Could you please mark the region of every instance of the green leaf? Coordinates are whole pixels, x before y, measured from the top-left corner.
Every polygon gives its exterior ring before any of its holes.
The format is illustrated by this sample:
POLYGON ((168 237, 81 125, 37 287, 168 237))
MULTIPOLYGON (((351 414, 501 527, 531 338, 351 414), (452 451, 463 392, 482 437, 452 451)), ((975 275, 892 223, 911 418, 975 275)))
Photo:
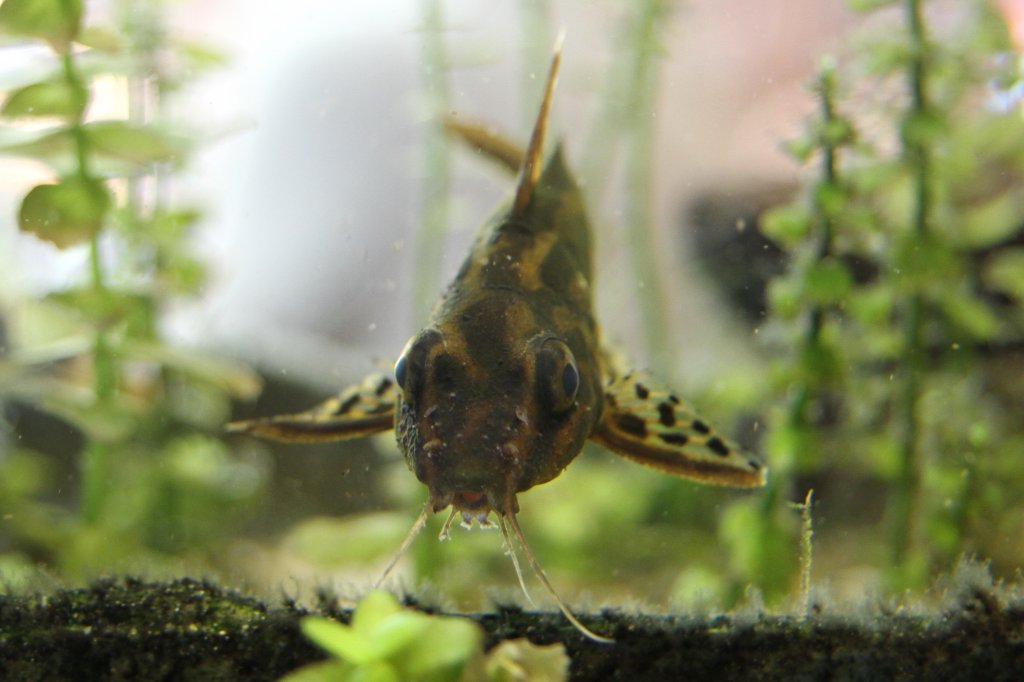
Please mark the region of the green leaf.
POLYGON ((151 217, 151 228, 157 238, 168 243, 176 243, 180 241, 187 231, 199 221, 203 215, 202 210, 195 208, 179 208, 181 209, 167 211, 159 210, 151 217))
POLYGON ((35 452, 26 450, 16 450, 5 454, 5 458, 0 461, 0 497, 9 503, 12 499, 23 498, 28 498, 40 492, 52 474, 49 470, 49 462, 45 456, 35 452))
POLYGON ((922 237, 915 234, 908 234, 900 238, 893 251, 892 264, 896 283, 909 290, 928 288, 929 285, 944 290, 946 285, 960 276, 960 261, 949 245, 934 238, 922 237))
POLYGON ((229 61, 224 52, 214 46, 203 43, 188 41, 178 41, 177 46, 182 56, 189 61, 191 68, 200 70, 218 68, 226 65, 229 61))
POLYGON ((946 133, 947 127, 945 119, 938 113, 932 110, 915 111, 905 118, 901 127, 901 136, 905 144, 911 147, 918 147, 931 145, 946 133))
POLYGON ((900 474, 902 460, 898 441, 891 432, 868 432, 865 437, 866 441, 862 450, 867 456, 867 462, 871 470, 884 480, 891 482, 896 480, 900 474))
POLYGON ((226 447, 220 440, 197 434, 193 434, 169 442, 164 453, 163 463, 164 473, 167 477, 186 483, 188 487, 198 490, 204 488, 215 489, 223 487, 232 470, 232 462, 226 447))
POLYGON ((985 269, 984 274, 985 281, 991 286, 1012 296, 1020 303, 1024 303, 1024 248, 1015 248, 1002 251, 995 255, 985 269))
POLYGON ((391 594, 383 590, 373 590, 362 598, 357 606, 352 619, 352 627, 367 635, 371 634, 379 624, 389 617, 400 612, 402 608, 395 597, 391 594))
POLYGON ((410 610, 404 610, 387 617, 373 628, 370 638, 374 652, 374 659, 382 661, 392 659, 396 654, 405 649, 424 636, 427 630, 436 627, 438 618, 429 616, 410 610))
POLYGON ((818 147, 815 141, 806 135, 802 135, 786 142, 783 146, 784 150, 793 158, 800 163, 806 163, 811 157, 818 147))
POLYGON ((789 276, 772 279, 768 285, 768 301, 773 314, 783 319, 793 319, 798 315, 801 309, 801 293, 799 283, 789 276))
POLYGON ((96 403, 94 392, 60 382, 52 382, 47 392, 37 398, 39 405, 45 410, 63 419, 82 431, 90 441, 114 442, 126 438, 137 428, 142 412, 138 404, 126 398, 120 398, 111 404, 101 405, 96 403))
POLYGON ((101 227, 111 204, 111 198, 104 184, 98 180, 74 178, 67 178, 57 184, 41 185, 33 188, 23 200, 19 212, 19 226, 21 230, 53 243, 59 248, 66 248, 90 239, 101 227))
POLYGON ((891 191, 894 186, 905 182, 906 174, 906 169, 899 163, 883 161, 879 161, 855 168, 847 169, 844 174, 847 181, 853 188, 855 193, 867 195, 883 191, 891 191))
POLYGON ((72 119, 79 117, 83 111, 88 99, 88 92, 83 88, 77 87, 63 80, 58 80, 31 84, 11 92, 0 111, 0 114, 10 117, 37 117, 56 116, 72 119))
POLYGON ((43 39, 50 43, 54 50, 62 54, 66 52, 79 31, 82 15, 82 0, 5 0, 0 6, 0 32, 15 36, 43 39))
MULTIPOLYGON (((675 608, 678 604, 678 611, 692 613, 706 612, 726 602, 729 586, 726 577, 722 571, 706 565, 695 564, 684 567, 671 585, 669 601, 675 608)), ((773 475, 777 473, 777 461, 772 459, 773 475)), ((488 670, 491 666, 491 659, 494 654, 493 650, 488 656, 488 670)), ((505 679, 500 677, 491 676, 492 679, 505 679)))
MULTIPOLYGON (((91 157, 93 172, 104 177, 112 177, 136 174, 137 166, 155 162, 170 161, 184 156, 188 149, 188 140, 184 137, 146 128, 135 127, 120 121, 102 121, 82 126, 91 157)), ((43 161, 69 175, 77 168, 76 145, 72 131, 65 127, 29 132, 8 126, 0 127, 0 152, 28 156, 43 161)))
POLYGON ((393 666, 385 662, 378 662, 365 666, 359 667, 352 671, 346 679, 345 677, 346 682, 401 682, 407 678, 401 677, 395 670, 393 666))
POLYGON ((167 417, 181 422, 191 428, 204 431, 221 431, 225 422, 230 421, 232 410, 232 398, 219 388, 207 383, 177 376, 172 373, 167 373, 164 388, 164 409, 167 417))
POLYGON ((840 304, 852 288, 853 281, 852 276, 844 263, 835 258, 827 258, 812 264, 804 274, 804 292, 808 299, 820 305, 840 304))
POLYGON ((837 118, 829 121, 821 126, 819 133, 822 143, 834 148, 843 145, 852 143, 855 139, 854 130, 850 122, 845 119, 837 118))
POLYGON ((819 462, 821 452, 816 432, 806 426, 784 423, 773 427, 769 432, 766 441, 767 453, 770 457, 773 468, 781 472, 804 471, 811 471, 819 462))
POLYGON ((810 231, 812 222, 808 211, 802 206, 795 204, 789 204, 773 208, 763 214, 761 221, 761 230, 767 236, 786 246, 791 246, 806 238, 810 231))
POLYGON ((435 617, 428 618, 429 627, 416 639, 413 647, 400 661, 400 668, 408 678, 428 680, 448 680, 457 681, 464 666, 482 648, 483 632, 477 624, 465 618, 455 617, 435 617))
POLYGON ((108 27, 96 26, 89 26, 82 29, 76 39, 80 44, 98 51, 113 54, 120 53, 124 48, 124 42, 120 34, 114 29, 108 27))
POLYGON ((570 661, 563 644, 537 645, 525 638, 510 640, 505 640, 493 648, 488 654, 486 662, 486 677, 493 682, 517 682, 521 680, 529 680, 533 682, 559 682, 568 679, 570 661))
POLYGON ((172 258, 168 259, 165 270, 161 274, 161 281, 169 291, 175 294, 188 296, 197 294, 207 279, 207 269, 201 260, 182 254, 174 254, 172 258))
POLYGON ((251 400, 257 396, 262 386, 261 378, 248 367, 235 361, 210 355, 199 350, 186 348, 169 346, 156 341, 126 339, 120 351, 132 359, 156 363, 184 374, 195 380, 210 384, 241 400, 251 400))
POLYGON ((811 386, 820 386, 825 385, 841 376, 843 366, 839 354, 832 344, 820 338, 817 343, 811 343, 802 348, 799 355, 800 369, 804 378, 804 382, 811 386))
POLYGON ((815 187, 814 197, 815 203, 824 215, 834 217, 842 213, 847 203, 847 193, 845 189, 837 183, 833 182, 822 182, 815 187))
POLYGON ((871 285, 873 286, 860 287, 853 291, 847 302, 846 309, 852 317, 861 323, 869 327, 887 327, 891 325, 892 313, 895 303, 895 291, 890 287, 882 285, 871 285))
POLYGON ((185 147, 183 140, 147 127, 138 127, 119 121, 103 121, 87 124, 84 128, 89 141, 98 153, 133 163, 142 164, 172 160, 184 153, 185 147))
POLYGON ((852 10, 858 12, 868 12, 876 10, 887 6, 894 5, 900 0, 846 0, 846 5, 852 10))
POLYGON ((999 321, 994 312, 982 301, 960 291, 947 291, 941 297, 938 302, 948 319, 958 327, 978 340, 990 340, 994 338, 999 328, 999 321))
POLYGON ((905 69, 910 57, 910 49, 906 40, 901 38, 887 39, 883 38, 874 40, 862 50, 866 70, 871 74, 883 76, 905 69))
POLYGON ((364 665, 373 661, 373 647, 366 637, 356 632, 350 627, 326 618, 316 617, 305 617, 300 620, 300 627, 304 636, 331 655, 345 660, 356 665, 364 665))
POLYGON ((69 130, 65 127, 34 131, 28 131, 18 128, 7 126, 0 128, 0 152, 27 156, 46 161, 49 157, 62 156, 72 158, 74 151, 74 141, 69 130))
POLYGON ((999 194, 995 197, 982 203, 964 209, 959 230, 955 235, 960 243, 973 248, 992 246, 1010 238, 1019 229, 1021 213, 1020 208, 1024 199, 1020 192, 1013 191, 999 194))
POLYGON ((989 448, 991 445, 992 439, 990 427, 983 421, 974 421, 968 429, 967 440, 971 447, 976 449, 989 448))

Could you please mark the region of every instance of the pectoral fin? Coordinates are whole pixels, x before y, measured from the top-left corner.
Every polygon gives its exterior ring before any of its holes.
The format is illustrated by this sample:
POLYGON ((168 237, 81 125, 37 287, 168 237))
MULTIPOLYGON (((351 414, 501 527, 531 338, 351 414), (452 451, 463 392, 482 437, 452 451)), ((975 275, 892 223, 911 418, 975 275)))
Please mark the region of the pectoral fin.
POLYGON ((463 121, 453 116, 448 116, 443 121, 444 128, 450 133, 460 138, 474 150, 496 162, 512 173, 518 172, 522 165, 525 153, 523 149, 507 138, 503 136, 493 127, 463 121))
POLYGON ((352 439, 367 436, 393 428, 397 394, 397 390, 391 378, 373 374, 361 384, 347 388, 337 395, 304 412, 233 422, 226 426, 227 431, 236 433, 240 432, 280 441, 310 443, 352 439))
POLYGON ((607 386, 603 416, 590 438, 617 454, 642 464, 683 477, 706 483, 747 487, 764 485, 767 468, 761 459, 718 435, 675 395, 653 384, 643 376, 627 375, 607 386))

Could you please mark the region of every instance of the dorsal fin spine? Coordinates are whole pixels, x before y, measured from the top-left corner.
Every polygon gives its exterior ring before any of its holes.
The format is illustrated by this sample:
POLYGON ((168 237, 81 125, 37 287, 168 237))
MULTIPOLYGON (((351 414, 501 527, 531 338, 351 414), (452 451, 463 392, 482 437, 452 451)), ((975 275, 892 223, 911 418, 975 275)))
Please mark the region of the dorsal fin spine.
POLYGON ((564 39, 564 31, 561 31, 556 40, 543 97, 520 171, 512 211, 512 215, 521 214, 529 204, 540 174, 541 158, 551 104, 559 70, 562 46, 564 39))

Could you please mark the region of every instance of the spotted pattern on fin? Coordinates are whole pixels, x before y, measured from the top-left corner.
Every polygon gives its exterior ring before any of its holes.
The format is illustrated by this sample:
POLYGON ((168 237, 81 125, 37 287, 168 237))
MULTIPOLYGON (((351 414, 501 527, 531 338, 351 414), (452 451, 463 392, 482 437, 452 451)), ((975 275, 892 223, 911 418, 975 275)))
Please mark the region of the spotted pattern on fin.
POLYGON ((227 426, 228 431, 248 433, 280 441, 305 443, 344 440, 366 436, 393 428, 397 389, 392 378, 375 373, 358 385, 352 386, 310 409, 300 413, 235 422, 227 426))
POLYGON ((761 459, 719 435, 676 396, 661 388, 647 377, 629 374, 611 381, 606 390, 604 414, 591 438, 621 456, 666 472, 707 483, 741 486, 759 486, 765 482, 766 468, 761 459))

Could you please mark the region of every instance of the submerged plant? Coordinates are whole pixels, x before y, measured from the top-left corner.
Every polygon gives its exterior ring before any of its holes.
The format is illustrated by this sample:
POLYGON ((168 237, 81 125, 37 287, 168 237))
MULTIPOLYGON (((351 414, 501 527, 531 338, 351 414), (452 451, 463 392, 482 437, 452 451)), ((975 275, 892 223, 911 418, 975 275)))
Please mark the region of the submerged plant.
MULTIPOLYGON (((239 366, 164 342, 160 328, 161 315, 172 301, 200 292, 204 267, 190 250, 190 232, 202 216, 198 207, 170 201, 170 178, 196 145, 187 134, 172 131, 160 115, 164 96, 182 84, 182 73, 200 70, 211 62, 211 51, 167 40, 160 29, 158 2, 133 2, 121 4, 122 28, 84 27, 81 0, 7 0, 0 8, 0 32, 24 42, 49 45, 50 54, 42 71, 25 71, 22 85, 7 93, 0 116, 8 124, 0 130, 0 153, 36 161, 49 169, 52 177, 28 190, 19 205, 17 227, 61 252, 83 252, 88 266, 42 297, 6 291, 1 304, 7 335, 0 361, 0 397, 11 405, 3 429, 8 431, 33 410, 44 412, 81 435, 75 512, 39 501, 46 489, 63 483, 46 481, 45 455, 20 448, 15 437, 0 441, 0 500, 5 514, 17 511, 5 525, 16 540, 9 550, 49 561, 70 577, 143 555, 177 552, 217 537, 227 517, 261 490, 263 470, 232 455, 215 435, 227 415, 231 396, 251 396, 259 386, 251 372, 239 366), (114 83, 127 94, 128 108, 123 118, 98 120, 89 114, 102 83, 114 83)), ((74 449, 75 437, 62 445, 74 449)))
POLYGON ((800 162, 818 158, 818 169, 793 204, 773 210, 764 220, 764 232, 790 254, 789 273, 771 284, 770 298, 777 338, 796 350, 777 368, 776 378, 789 394, 788 405, 775 416, 769 435, 769 457, 777 471, 807 475, 832 467, 851 480, 871 476, 885 482, 885 537, 878 535, 871 553, 893 588, 922 587, 933 572, 949 570, 962 552, 1020 556, 1020 547, 993 546, 987 526, 1018 514, 1024 471, 1017 462, 1024 426, 1014 415, 1020 405, 1020 390, 1006 388, 993 371, 1015 357, 1012 351, 1024 341, 1024 301, 1017 276, 1007 276, 1021 260, 1022 222, 1016 207, 1024 194, 1024 127, 1018 110, 995 107, 993 84, 1015 80, 1006 28, 988 1, 944 7, 957 21, 935 29, 920 1, 853 3, 866 11, 897 4, 902 12, 902 30, 870 39, 860 52, 860 73, 880 96, 843 99, 841 91, 866 85, 843 80, 843 71, 826 64, 815 85, 821 112, 789 149, 800 162), (858 123, 872 113, 886 124, 881 127, 858 123))
POLYGON ((321 617, 306 617, 301 622, 302 633, 331 656, 328 660, 306 666, 281 679, 286 682, 339 682, 347 680, 370 680, 382 682, 409 680, 440 682, 467 680, 549 680, 553 682, 566 678, 568 660, 561 645, 542 647, 523 641, 507 641, 491 650, 485 657, 482 647, 484 633, 480 626, 465 617, 436 616, 401 607, 392 594, 374 590, 361 599, 348 625, 321 617))

